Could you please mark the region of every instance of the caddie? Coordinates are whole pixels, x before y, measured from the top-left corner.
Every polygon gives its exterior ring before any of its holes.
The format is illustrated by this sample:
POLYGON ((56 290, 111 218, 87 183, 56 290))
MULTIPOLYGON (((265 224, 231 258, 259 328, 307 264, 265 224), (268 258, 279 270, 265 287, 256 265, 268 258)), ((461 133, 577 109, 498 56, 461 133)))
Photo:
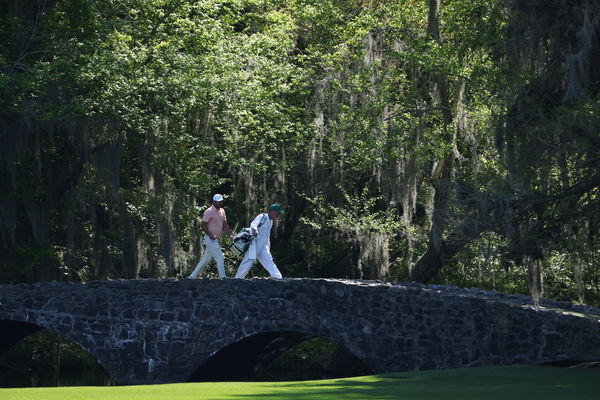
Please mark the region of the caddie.
POLYGON ((281 279, 282 275, 273 260, 270 250, 270 232, 273 225, 273 221, 281 216, 284 212, 279 204, 272 204, 266 213, 262 213, 255 217, 250 225, 250 229, 254 237, 239 266, 235 278, 245 278, 248 272, 256 260, 260 262, 264 269, 269 273, 271 278, 281 279))
POLYGON ((212 199, 212 206, 204 211, 201 225, 202 229, 205 233, 204 238, 205 250, 201 259, 188 278, 196 278, 205 266, 214 258, 216 262, 219 275, 222 278, 226 277, 224 266, 224 256, 220 246, 220 239, 224 230, 232 239, 232 232, 227 222, 226 213, 223 208, 224 198, 221 194, 215 194, 212 199))

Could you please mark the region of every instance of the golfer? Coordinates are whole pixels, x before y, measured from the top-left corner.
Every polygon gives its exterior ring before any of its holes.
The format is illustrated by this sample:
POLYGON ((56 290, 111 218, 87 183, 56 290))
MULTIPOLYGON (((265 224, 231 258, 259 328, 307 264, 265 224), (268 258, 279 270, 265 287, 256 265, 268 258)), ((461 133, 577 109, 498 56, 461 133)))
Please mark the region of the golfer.
POLYGON ((214 258, 216 262, 219 275, 222 278, 226 277, 224 266, 224 257, 220 245, 220 240, 223 230, 231 237, 233 236, 230 228, 227 222, 226 213, 223 208, 224 197, 220 194, 215 194, 212 199, 212 206, 204 211, 201 225, 202 229, 205 233, 204 238, 205 250, 201 259, 188 278, 196 278, 200 273, 205 265, 206 265, 214 258))
POLYGON ((270 232, 273 225, 273 221, 281 216, 284 212, 279 204, 274 204, 269 207, 267 212, 259 214, 250 225, 251 232, 254 237, 247 252, 245 254, 240 264, 237 272, 234 278, 245 278, 248 272, 257 259, 272 278, 280 279, 283 277, 274 262, 270 250, 270 232))

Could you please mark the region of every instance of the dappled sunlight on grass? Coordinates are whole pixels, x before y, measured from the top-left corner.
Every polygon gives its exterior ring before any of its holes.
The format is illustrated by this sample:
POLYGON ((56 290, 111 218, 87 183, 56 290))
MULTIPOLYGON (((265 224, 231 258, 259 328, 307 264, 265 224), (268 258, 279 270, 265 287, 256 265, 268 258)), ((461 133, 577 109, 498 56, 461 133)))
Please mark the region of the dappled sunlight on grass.
POLYGON ((211 399, 229 400, 260 399, 276 400, 307 399, 361 399, 398 400, 463 399, 560 400, 597 400, 600 396, 600 371, 594 371, 547 367, 506 366, 411 372, 331 380, 295 382, 226 382, 110 387, 89 387, 10 389, 0 389, 0 399, 21 400, 143 400, 188 400, 211 399))

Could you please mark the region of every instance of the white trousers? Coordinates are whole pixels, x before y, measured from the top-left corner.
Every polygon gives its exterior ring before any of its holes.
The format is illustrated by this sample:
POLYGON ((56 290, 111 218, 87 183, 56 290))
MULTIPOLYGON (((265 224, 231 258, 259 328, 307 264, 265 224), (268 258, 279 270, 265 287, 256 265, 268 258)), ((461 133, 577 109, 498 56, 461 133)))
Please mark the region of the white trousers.
MULTIPOLYGON (((265 247, 257 251, 257 258, 265 270, 269 273, 272 278, 280 279, 283 277, 274 262, 272 256, 268 247, 265 247)), ((249 257, 248 251, 246 253, 239 266, 235 278, 245 278, 250 269, 254 263, 255 259, 249 257)))
POLYGON ((188 278, 196 278, 200 273, 204 267, 206 265, 214 258, 216 262, 219 275, 222 278, 226 277, 224 267, 224 256, 220 247, 219 240, 211 240, 206 234, 204 238, 205 249, 204 253, 201 259, 193 271, 188 278))

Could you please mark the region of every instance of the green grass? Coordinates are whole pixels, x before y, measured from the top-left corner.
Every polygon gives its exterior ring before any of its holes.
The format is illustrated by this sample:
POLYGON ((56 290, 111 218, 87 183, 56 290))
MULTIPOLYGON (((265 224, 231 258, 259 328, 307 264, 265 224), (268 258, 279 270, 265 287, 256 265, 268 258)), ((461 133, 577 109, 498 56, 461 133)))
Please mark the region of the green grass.
POLYGON ((600 399, 600 371, 544 367, 511 366, 507 367, 487 367, 400 373, 343 379, 299 382, 203 383, 174 384, 142 386, 0 389, 0 399, 21 400, 134 400, 149 399, 154 400, 239 399, 268 399, 272 400, 295 399, 351 399, 364 400, 368 399, 411 400, 439 399, 448 400, 458 399, 509 400, 528 399, 561 400, 600 399))

